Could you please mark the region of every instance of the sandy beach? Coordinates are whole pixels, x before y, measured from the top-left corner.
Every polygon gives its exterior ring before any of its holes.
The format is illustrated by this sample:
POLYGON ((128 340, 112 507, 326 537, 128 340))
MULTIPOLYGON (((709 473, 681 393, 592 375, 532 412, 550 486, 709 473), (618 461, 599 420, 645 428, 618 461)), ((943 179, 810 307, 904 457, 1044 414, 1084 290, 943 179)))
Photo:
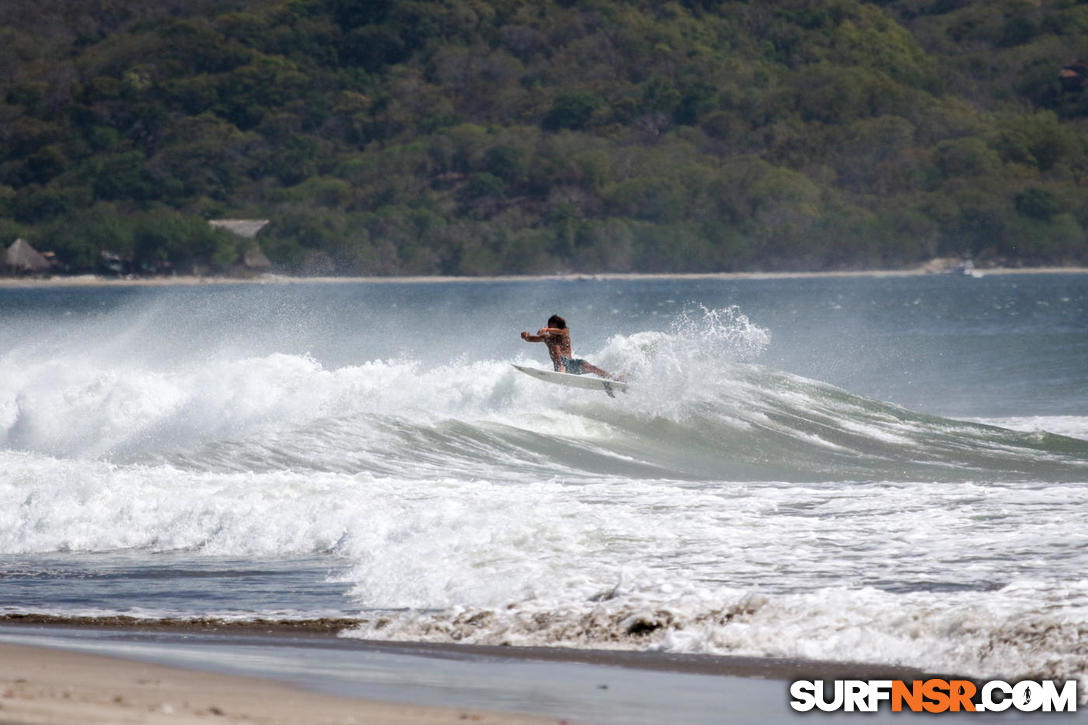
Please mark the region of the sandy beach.
MULTIPOLYGON (((739 280, 881 277, 907 277, 955 273, 946 266, 924 266, 907 269, 830 271, 673 273, 577 273, 542 275, 498 275, 482 277, 444 276, 395 276, 351 277, 343 276, 309 277, 269 274, 250 277, 206 276, 179 275, 175 276, 122 278, 85 275, 38 277, 0 277, 0 288, 117 286, 122 287, 145 286, 149 287, 248 284, 343 284, 349 283, 388 284, 570 281, 645 280, 701 280, 706 279, 739 280)), ((1088 267, 997 267, 976 270, 976 276, 1005 275, 1088 274, 1088 267)))
POLYGON ((227 620, 215 618, 143 618, 127 616, 82 617, 35 614, 0 614, 0 643, 4 635, 21 632, 31 636, 41 633, 64 639, 64 632, 113 635, 118 638, 137 640, 154 636, 168 640, 213 638, 234 644, 286 642, 326 648, 378 650, 394 653, 407 652, 429 657, 472 657, 582 664, 719 676, 781 680, 860 677, 917 678, 931 675, 915 668, 888 665, 729 655, 687 654, 625 649, 588 649, 400 641, 368 640, 339 636, 359 626, 360 621, 348 618, 227 620))
POLYGON ((109 657, 13 644, 0 643, 0 723, 7 725, 43 725, 139 723, 184 725, 207 722, 281 724, 366 723, 376 725, 439 725, 443 723, 507 723, 513 725, 542 725, 561 721, 515 714, 382 703, 310 692, 280 682, 161 666, 109 657))
POLYGON ((870 677, 912 679, 926 676, 910 668, 755 657, 671 654, 659 652, 366 641, 340 638, 319 622, 307 626, 271 621, 230 624, 173 620, 138 623, 134 621, 43 620, 8 618, 0 627, 0 725, 80 723, 177 723, 236 722, 277 724, 348 723, 424 725, 462 722, 523 724, 552 723, 624 725, 666 722, 710 724, 730 711, 733 723, 748 724, 793 717, 784 697, 789 680, 870 677))

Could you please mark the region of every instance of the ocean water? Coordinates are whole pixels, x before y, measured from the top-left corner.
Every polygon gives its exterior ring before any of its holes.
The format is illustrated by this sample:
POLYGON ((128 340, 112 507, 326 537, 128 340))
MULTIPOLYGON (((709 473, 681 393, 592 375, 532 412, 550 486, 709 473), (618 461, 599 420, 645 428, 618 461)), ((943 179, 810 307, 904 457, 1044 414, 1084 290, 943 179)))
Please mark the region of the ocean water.
POLYGON ((953 277, 217 285, 182 287, 0 289, 0 613, 252 618, 357 617, 356 637, 781 656, 898 664, 982 676, 1088 678, 1088 274, 953 277), (628 377, 632 390, 618 398, 544 384, 514 370, 509 363, 548 365, 545 348, 518 339, 556 312, 568 318, 577 355, 628 377))

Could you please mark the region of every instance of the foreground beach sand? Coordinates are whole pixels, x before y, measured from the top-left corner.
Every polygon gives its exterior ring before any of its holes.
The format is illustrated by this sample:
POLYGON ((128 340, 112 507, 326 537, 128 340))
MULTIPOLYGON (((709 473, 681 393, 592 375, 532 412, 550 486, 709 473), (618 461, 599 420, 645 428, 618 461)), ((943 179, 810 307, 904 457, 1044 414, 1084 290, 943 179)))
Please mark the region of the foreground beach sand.
POLYGON ((284 683, 147 664, 109 657, 13 644, 0 643, 0 722, 4 725, 112 725, 118 723, 192 725, 198 723, 259 723, 269 725, 355 723, 373 725, 439 725, 447 723, 505 723, 513 725, 541 725, 563 721, 516 714, 380 703, 308 692, 284 683))
POLYGON ((922 673, 908 668, 855 663, 625 650, 596 650, 360 640, 335 635, 333 619, 298 622, 135 621, 122 618, 98 622, 30 617, 0 617, 0 725, 43 723, 200 723, 215 722, 280 723, 572 723, 603 725, 719 725, 725 712, 731 725, 757 725, 794 719, 785 697, 789 682, 796 679, 925 679, 922 673))

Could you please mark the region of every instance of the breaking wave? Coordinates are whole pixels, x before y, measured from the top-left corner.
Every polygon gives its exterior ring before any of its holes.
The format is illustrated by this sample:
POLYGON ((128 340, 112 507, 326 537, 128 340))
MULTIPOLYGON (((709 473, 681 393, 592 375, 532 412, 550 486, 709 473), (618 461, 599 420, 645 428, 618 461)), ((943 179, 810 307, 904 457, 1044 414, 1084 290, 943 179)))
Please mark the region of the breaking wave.
MULTIPOLYGON (((1088 562, 1079 514, 1088 504, 1088 439, 1050 434, 1044 421, 960 421, 925 415, 761 364, 770 335, 735 308, 691 309, 666 330, 614 336, 586 358, 629 379, 630 392, 617 398, 547 385, 513 370, 509 363, 542 364, 542 359, 457 359, 434 365, 404 356, 330 368, 311 355, 241 355, 210 349, 204 359, 114 355, 98 350, 14 348, 0 357, 0 556, 120 550, 232 558, 329 557, 330 577, 344 585, 353 610, 367 612, 355 636, 581 647, 631 647, 889 662, 981 675, 1084 676, 1088 669, 1088 562)), ((1065 417, 1061 431, 1086 431, 1083 419, 1065 417)))
POLYGON ((772 480, 972 480, 990 475, 1013 480, 1084 480, 1088 469, 1088 443, 1039 431, 1024 432, 924 415, 754 363, 770 336, 733 308, 682 316, 669 330, 614 337, 592 358, 604 367, 626 374, 632 392, 616 400, 542 384, 518 373, 505 361, 453 361, 430 368, 414 360, 377 360, 330 370, 307 355, 272 354, 265 357, 214 359, 202 364, 154 367, 62 356, 31 364, 7 360, 0 375, 0 443, 3 449, 34 452, 60 458, 174 465, 190 470, 264 471, 302 468, 314 471, 465 475, 484 466, 492 476, 508 471, 521 475, 560 470, 567 475, 615 475, 721 481, 772 480))

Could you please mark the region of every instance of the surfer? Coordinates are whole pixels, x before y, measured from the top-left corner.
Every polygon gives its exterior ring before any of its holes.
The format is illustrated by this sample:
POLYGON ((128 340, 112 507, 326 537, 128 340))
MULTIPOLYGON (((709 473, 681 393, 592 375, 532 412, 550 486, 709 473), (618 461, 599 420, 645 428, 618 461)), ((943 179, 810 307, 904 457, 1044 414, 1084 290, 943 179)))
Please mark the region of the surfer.
POLYGON ((552 315, 547 322, 547 327, 539 329, 536 335, 523 331, 520 338, 528 342, 545 342, 555 371, 579 375, 588 373, 609 379, 617 379, 612 375, 580 358, 573 358, 569 330, 564 319, 558 315, 552 315))

